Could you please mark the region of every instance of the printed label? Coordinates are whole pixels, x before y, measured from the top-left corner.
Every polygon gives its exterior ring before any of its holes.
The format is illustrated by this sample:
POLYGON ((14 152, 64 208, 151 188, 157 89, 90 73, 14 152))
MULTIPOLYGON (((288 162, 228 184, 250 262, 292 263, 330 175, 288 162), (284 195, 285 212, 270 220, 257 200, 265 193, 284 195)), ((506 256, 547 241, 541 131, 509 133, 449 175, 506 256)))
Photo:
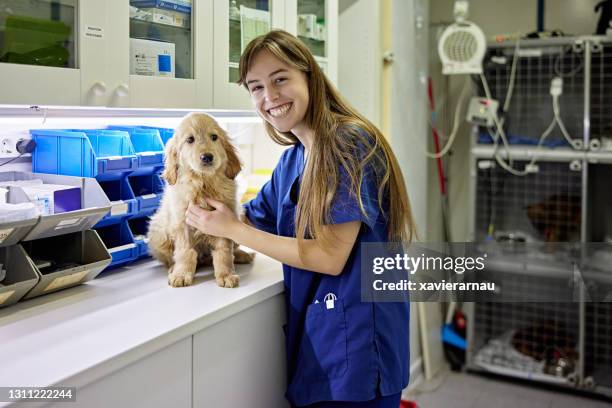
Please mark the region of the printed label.
POLYGON ((141 198, 145 200, 148 199, 152 199, 156 198, 157 195, 155 194, 148 194, 140 196, 141 198))
POLYGON ((109 247, 108 252, 112 254, 113 253, 128 249, 132 249, 136 247, 136 244, 132 244, 134 243, 130 244, 126 244, 121 246, 110 248, 109 247))
POLYGON ((83 219, 81 218, 76 218, 74 219, 69 219, 60 221, 54 229, 56 230, 73 226, 76 224, 81 223, 79 222, 83 219))
POLYGON ((103 39, 104 37, 104 30, 103 28, 94 26, 86 25, 85 30, 85 36, 89 38, 96 39, 103 39))
POLYGON ((15 292, 15 290, 13 290, 3 293, 0 294, 0 305, 1 305, 7 301, 15 292))
POLYGON ((84 271, 56 278, 43 290, 45 292, 59 288, 75 284, 81 281, 91 270, 84 270, 84 271))
POLYGON ((10 235, 14 230, 14 228, 10 228, 8 229, 4 229, 0 230, 0 243, 4 242, 10 235))
POLYGON ((126 214, 128 211, 128 203, 126 203, 122 201, 115 201, 117 202, 112 202, 112 205, 110 213, 111 216, 126 214))

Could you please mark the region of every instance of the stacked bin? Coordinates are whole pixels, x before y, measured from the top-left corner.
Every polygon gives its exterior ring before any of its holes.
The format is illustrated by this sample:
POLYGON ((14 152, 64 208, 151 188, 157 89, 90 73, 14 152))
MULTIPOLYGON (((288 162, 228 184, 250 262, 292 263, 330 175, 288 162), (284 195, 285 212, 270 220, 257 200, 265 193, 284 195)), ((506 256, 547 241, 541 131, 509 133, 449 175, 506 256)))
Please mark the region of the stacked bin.
POLYGON ((138 203, 138 211, 128 219, 128 228, 133 236, 138 249, 138 259, 149 256, 146 238, 150 216, 154 214, 160 204, 164 186, 160 174, 164 164, 164 144, 158 128, 135 126, 109 126, 108 129, 125 132, 128 134, 138 158, 138 169, 128 175, 128 181, 138 203))
MULTIPOLYGON (((0 182, 13 182, 39 179, 45 184, 59 184, 79 187, 81 194, 81 209, 55 214, 38 216, 14 222, 5 222, 0 224, 0 262, 7 271, 0 287, 0 307, 8 306, 23 298, 30 298, 74 286, 94 278, 110 263, 111 257, 97 233, 90 228, 101 219, 110 207, 110 203, 98 184, 88 178, 19 172, 0 172, 0 182)), ((9 186, 8 203, 17 204, 29 202, 29 198, 20 186, 9 186)))
POLYGON ((163 144, 158 134, 139 132, 129 132, 124 129, 110 129, 31 130, 31 134, 37 145, 32 158, 34 171, 55 174, 61 174, 95 178, 110 201, 110 210, 94 227, 111 254, 112 261, 109 267, 116 267, 133 261, 148 253, 144 239, 136 241, 130 227, 130 219, 145 217, 153 213, 159 204, 159 196, 163 189, 158 173, 163 165, 163 144), (136 196, 133 187, 138 188, 136 196))

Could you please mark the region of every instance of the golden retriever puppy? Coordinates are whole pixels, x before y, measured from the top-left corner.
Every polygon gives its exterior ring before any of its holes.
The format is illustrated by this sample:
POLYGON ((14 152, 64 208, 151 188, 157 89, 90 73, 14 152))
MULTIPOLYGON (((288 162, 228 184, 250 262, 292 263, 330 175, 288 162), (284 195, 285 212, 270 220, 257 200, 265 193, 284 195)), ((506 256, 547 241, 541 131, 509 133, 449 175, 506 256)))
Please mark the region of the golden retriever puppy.
POLYGON ((211 258, 217 284, 222 287, 236 287, 240 280, 234 271, 234 263, 251 263, 254 255, 237 249, 233 241, 203 234, 185 223, 185 215, 188 205, 193 202, 205 209, 211 209, 203 198, 208 197, 221 201, 229 207, 236 209, 236 187, 234 179, 241 169, 241 164, 236 152, 225 132, 212 117, 201 113, 191 113, 184 118, 175 131, 174 135, 167 143, 165 153, 165 166, 163 177, 167 183, 160 207, 151 219, 148 235, 150 253, 169 268, 169 284, 174 287, 187 286, 192 284, 198 263, 209 262, 211 258))

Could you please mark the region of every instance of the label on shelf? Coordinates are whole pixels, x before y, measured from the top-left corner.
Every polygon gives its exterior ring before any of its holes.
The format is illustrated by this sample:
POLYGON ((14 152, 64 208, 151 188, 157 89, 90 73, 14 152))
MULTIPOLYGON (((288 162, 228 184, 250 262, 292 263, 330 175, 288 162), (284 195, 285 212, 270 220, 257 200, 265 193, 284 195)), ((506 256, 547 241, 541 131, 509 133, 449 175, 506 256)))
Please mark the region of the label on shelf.
POLYGON ((79 222, 83 219, 81 218, 76 218, 72 219, 69 219, 60 221, 54 229, 56 230, 59 229, 70 227, 76 224, 81 223, 79 222))
POLYGON ((66 286, 75 284, 81 281, 90 271, 89 269, 86 270, 54 279, 43 291, 44 292, 52 290, 66 286))
POLYGON ((0 243, 4 242, 10 235, 14 230, 14 228, 10 228, 8 229, 4 229, 0 230, 0 243))
POLYGON ((126 214, 128 211, 128 203, 126 203, 122 201, 116 201, 112 203, 110 214, 112 216, 126 214))
POLYGON ((141 196, 139 196, 143 199, 152 199, 157 197, 157 195, 155 194, 146 194, 141 196))
POLYGON ((132 249, 136 247, 136 244, 132 243, 130 244, 126 244, 124 245, 111 248, 108 248, 108 252, 112 254, 113 253, 128 249, 132 249))
POLYGON ((7 301, 15 292, 15 290, 12 290, 4 293, 0 293, 0 305, 1 305, 7 301))

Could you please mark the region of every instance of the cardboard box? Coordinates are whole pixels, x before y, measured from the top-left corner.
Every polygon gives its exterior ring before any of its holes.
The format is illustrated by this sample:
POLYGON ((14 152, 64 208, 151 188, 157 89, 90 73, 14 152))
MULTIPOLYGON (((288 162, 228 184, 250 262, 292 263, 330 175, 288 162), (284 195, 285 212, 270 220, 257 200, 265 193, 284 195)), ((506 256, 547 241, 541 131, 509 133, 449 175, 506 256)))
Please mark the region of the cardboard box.
POLYGON ((141 8, 160 8, 170 10, 178 11, 190 14, 192 8, 192 4, 191 0, 131 0, 129 5, 141 8))
POLYGON ((130 38, 130 74, 136 75, 153 76, 175 77, 175 43, 157 41, 142 39, 130 38))
POLYGON ((39 185, 30 185, 26 186, 22 185, 20 188, 25 192, 28 197, 38 208, 42 215, 50 215, 73 211, 82 209, 81 196, 81 189, 78 187, 65 185, 49 184, 41 184, 39 185))
POLYGON ((150 21, 156 23, 173 26, 187 28, 191 27, 191 14, 175 11, 157 8, 144 8, 139 10, 146 13, 144 21, 150 21))

